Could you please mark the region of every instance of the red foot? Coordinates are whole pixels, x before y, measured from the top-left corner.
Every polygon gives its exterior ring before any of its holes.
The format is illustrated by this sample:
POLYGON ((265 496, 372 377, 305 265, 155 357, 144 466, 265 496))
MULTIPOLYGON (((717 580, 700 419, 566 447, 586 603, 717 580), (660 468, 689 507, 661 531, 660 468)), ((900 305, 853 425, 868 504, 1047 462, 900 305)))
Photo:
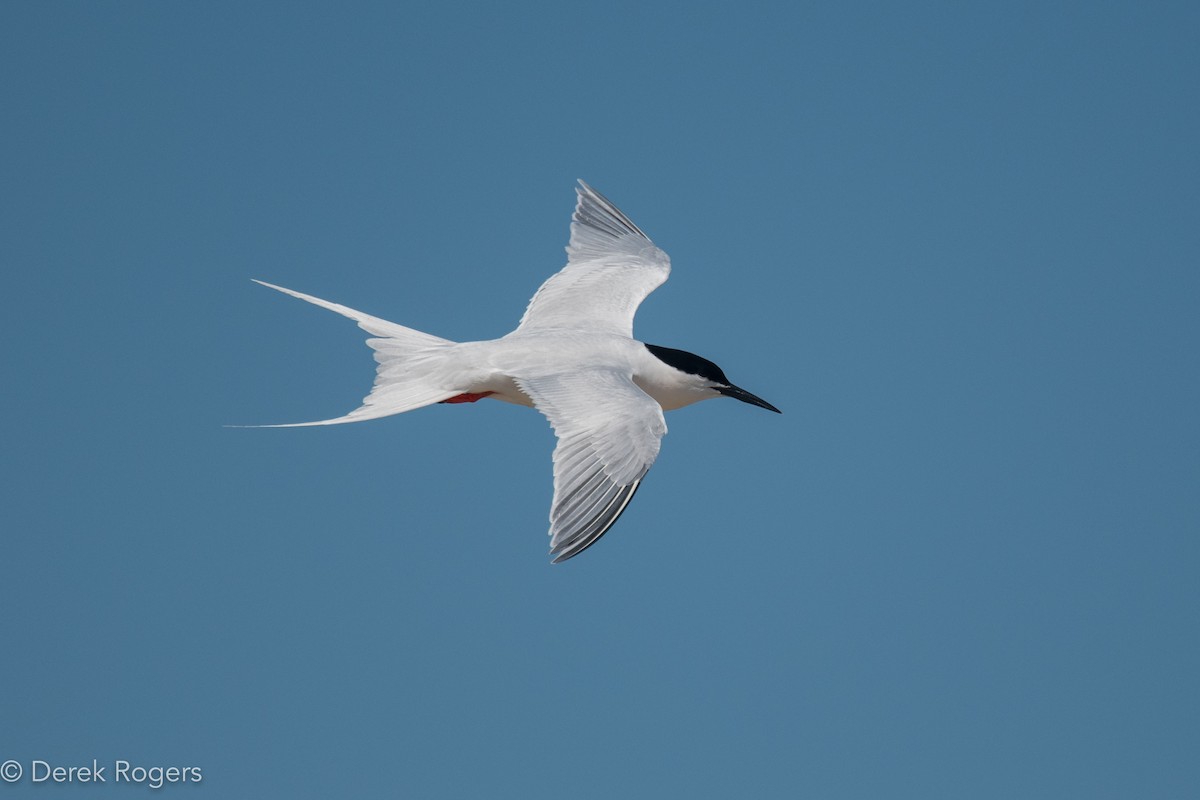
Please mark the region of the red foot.
POLYGON ((479 393, 463 393, 439 402, 447 404, 472 403, 484 398, 495 393, 491 391, 479 393))

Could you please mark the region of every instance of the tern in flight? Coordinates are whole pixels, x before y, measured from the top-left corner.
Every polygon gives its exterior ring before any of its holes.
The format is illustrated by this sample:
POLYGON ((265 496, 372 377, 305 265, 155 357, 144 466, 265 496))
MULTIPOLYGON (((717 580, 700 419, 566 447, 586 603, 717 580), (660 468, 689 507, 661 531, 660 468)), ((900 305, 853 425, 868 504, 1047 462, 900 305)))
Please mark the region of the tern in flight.
POLYGON ((623 212, 581 180, 570 230, 567 265, 538 288, 515 331, 495 340, 457 343, 408 328, 338 304, 260 281, 256 282, 348 317, 374 337, 367 340, 378 364, 374 387, 358 409, 335 419, 264 427, 295 427, 356 422, 402 413, 435 403, 471 403, 487 398, 535 408, 547 417, 558 439, 554 455, 554 494, 550 515, 551 552, 554 564, 569 559, 594 544, 621 516, 656 458, 666 427, 663 412, 715 397, 731 397, 780 414, 773 405, 733 384, 716 364, 690 352, 643 343, 632 338, 633 317, 640 303, 669 277, 670 259, 623 212))

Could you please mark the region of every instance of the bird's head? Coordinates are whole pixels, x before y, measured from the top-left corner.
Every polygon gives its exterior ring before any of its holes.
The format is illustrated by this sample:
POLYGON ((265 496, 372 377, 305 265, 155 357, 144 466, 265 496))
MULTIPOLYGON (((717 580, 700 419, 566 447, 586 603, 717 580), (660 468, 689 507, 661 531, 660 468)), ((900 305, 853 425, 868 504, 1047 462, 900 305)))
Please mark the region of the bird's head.
POLYGON ((655 345, 645 344, 646 348, 657 358, 671 367, 695 378, 702 383, 705 390, 713 392, 710 396, 723 395, 781 414, 779 409, 761 398, 733 384, 726 376, 721 368, 713 362, 689 352, 655 345))

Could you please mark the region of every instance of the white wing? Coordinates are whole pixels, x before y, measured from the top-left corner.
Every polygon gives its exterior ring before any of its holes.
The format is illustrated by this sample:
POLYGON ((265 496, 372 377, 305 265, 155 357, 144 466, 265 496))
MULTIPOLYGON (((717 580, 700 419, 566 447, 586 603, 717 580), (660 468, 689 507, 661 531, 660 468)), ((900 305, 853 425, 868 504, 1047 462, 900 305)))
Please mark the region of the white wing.
POLYGON ((579 180, 578 200, 572 219, 567 266, 543 283, 529 304, 517 330, 561 328, 620 334, 632 338, 633 319, 637 308, 649 293, 666 281, 670 271, 670 259, 627 217, 609 201, 585 183, 579 180))
POLYGON ((551 552, 556 563, 577 555, 600 538, 621 516, 659 452, 661 438, 667 431, 660 405, 633 383, 630 375, 611 370, 590 370, 518 380, 518 384, 550 422, 559 440, 554 455, 554 496, 550 517, 551 552))

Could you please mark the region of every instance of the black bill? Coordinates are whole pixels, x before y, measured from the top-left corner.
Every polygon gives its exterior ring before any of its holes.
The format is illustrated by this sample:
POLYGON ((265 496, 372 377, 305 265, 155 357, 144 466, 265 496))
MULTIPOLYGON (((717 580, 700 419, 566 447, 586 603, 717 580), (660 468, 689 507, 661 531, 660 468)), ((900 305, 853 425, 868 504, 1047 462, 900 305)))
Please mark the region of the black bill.
POLYGON ((721 394, 777 413, 782 413, 779 409, 766 401, 738 387, 730 385, 731 386, 716 387, 721 394))

